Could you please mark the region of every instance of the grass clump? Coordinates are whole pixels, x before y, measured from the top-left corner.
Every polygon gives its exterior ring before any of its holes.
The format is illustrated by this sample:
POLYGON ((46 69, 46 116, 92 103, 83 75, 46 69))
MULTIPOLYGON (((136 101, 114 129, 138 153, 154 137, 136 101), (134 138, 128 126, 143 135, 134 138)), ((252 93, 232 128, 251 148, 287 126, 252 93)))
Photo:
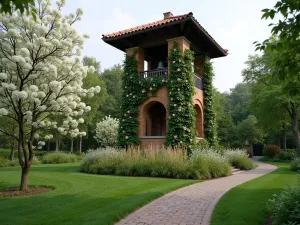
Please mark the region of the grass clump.
POLYGON ((230 175, 230 166, 226 160, 218 153, 206 152, 203 150, 193 151, 191 158, 189 158, 185 149, 177 148, 173 149, 156 149, 142 150, 138 148, 132 148, 125 151, 126 150, 106 149, 100 149, 95 151, 91 151, 87 154, 86 154, 81 163, 81 171, 83 172, 97 174, 107 174, 127 176, 139 176, 162 177, 172 178, 193 179, 199 179, 212 178, 222 176, 230 175))
POLYGON ((291 164, 290 167, 291 165, 291 170, 294 171, 300 171, 300 158, 295 158, 292 162, 291 160, 291 164))
POLYGON ((43 164, 52 164, 69 163, 73 163, 77 161, 77 157, 76 155, 60 152, 52 152, 54 153, 49 153, 43 156, 42 156, 41 160, 43 164))
POLYGON ((249 170, 254 168, 254 164, 253 163, 249 158, 247 153, 246 150, 237 149, 235 150, 226 150, 224 153, 224 155, 228 160, 231 165, 242 170, 249 170))
POLYGON ((210 149, 198 149, 193 151, 191 156, 190 163, 189 163, 192 171, 194 174, 194 178, 201 179, 213 178, 227 176, 231 174, 231 167, 227 160, 222 154, 217 152, 210 149))

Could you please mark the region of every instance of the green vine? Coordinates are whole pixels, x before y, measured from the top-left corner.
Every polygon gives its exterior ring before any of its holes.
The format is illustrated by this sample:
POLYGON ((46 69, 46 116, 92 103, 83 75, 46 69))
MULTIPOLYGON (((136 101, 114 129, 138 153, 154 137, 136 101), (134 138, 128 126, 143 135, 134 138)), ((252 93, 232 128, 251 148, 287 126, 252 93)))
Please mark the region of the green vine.
POLYGON ((122 93, 121 108, 120 123, 118 135, 118 142, 120 146, 125 147, 125 146, 138 145, 140 141, 137 135, 139 127, 139 123, 137 119, 139 112, 138 105, 148 98, 150 94, 154 95, 159 87, 166 86, 167 80, 160 78, 155 78, 147 79, 139 78, 137 67, 137 61, 134 55, 130 56, 126 55, 124 66, 124 75, 122 79, 122 93))
POLYGON ((204 104, 204 126, 205 138, 209 143, 212 147, 217 145, 217 138, 216 121, 216 117, 214 109, 213 96, 213 86, 212 82, 213 82, 214 73, 212 64, 207 57, 205 57, 204 64, 204 71, 205 75, 203 81, 204 104))
POLYGON ((192 63, 194 60, 193 52, 190 50, 185 50, 183 56, 177 44, 178 43, 174 42, 174 46, 170 51, 168 61, 169 59, 170 71, 169 80, 167 85, 169 97, 168 112, 168 131, 165 144, 173 146, 181 145, 189 149, 196 143, 195 118, 195 112, 192 98, 195 93, 194 89, 193 70, 192 63))

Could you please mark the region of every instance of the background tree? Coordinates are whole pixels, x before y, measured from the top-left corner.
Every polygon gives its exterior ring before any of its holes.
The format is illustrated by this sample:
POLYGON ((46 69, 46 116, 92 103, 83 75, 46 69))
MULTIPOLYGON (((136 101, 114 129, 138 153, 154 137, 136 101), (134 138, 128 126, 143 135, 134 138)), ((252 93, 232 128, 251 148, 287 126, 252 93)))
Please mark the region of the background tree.
POLYGON ((268 65, 268 61, 269 59, 267 55, 260 56, 256 55, 254 56, 249 56, 248 60, 246 63, 248 67, 244 69, 242 73, 245 81, 252 82, 253 86, 250 106, 251 110, 255 115, 258 119, 260 125, 266 133, 276 132, 280 138, 282 135, 283 143, 283 149, 286 149, 286 131, 290 124, 290 119, 282 101, 284 93, 282 93, 280 87, 282 84, 277 78, 277 82, 275 82, 275 77, 270 76, 271 70, 268 65))
POLYGON ((101 114, 104 116, 110 115, 115 118, 119 118, 120 104, 121 100, 122 88, 122 83, 123 69, 121 65, 118 64, 108 69, 105 69, 101 75, 101 80, 105 81, 107 91, 107 95, 105 99, 105 101, 102 107, 101 108, 101 114))
POLYGON ((97 146, 94 140, 94 135, 95 135, 94 131, 96 127, 96 123, 100 121, 104 116, 102 107, 106 107, 106 100, 108 97, 107 93, 106 82, 101 75, 100 66, 100 62, 93 57, 89 57, 85 56, 83 59, 83 64, 89 67, 93 67, 96 69, 93 71, 89 71, 86 76, 83 80, 83 87, 88 89, 96 85, 101 87, 101 93, 96 94, 93 98, 83 98, 84 102, 91 106, 92 109, 82 117, 85 122, 80 125, 81 130, 86 131, 86 137, 79 136, 79 152, 82 148, 82 143, 89 148, 97 146))
POLYGON ((249 115, 247 118, 238 124, 237 129, 239 139, 245 143, 246 142, 248 142, 250 146, 252 157, 253 155, 253 144, 262 143, 263 141, 263 132, 258 125, 258 123, 256 117, 253 115, 249 115))
MULTIPOLYGON (((57 3, 57 9, 52 9, 50 1, 36 2, 40 9, 35 22, 32 15, 21 15, 18 11, 11 14, 0 15, 0 80, 1 84, 0 91, 0 115, 14 120, 18 125, 18 135, 13 135, 18 141, 18 156, 22 171, 20 189, 27 189, 28 181, 28 175, 32 162, 34 154, 35 142, 39 147, 45 144, 44 140, 47 140, 52 135, 40 136, 38 132, 48 131, 52 128, 56 128, 64 135, 69 134, 74 137, 81 133, 77 127, 80 122, 75 118, 92 109, 80 100, 85 96, 91 96, 100 91, 100 87, 86 89, 82 88, 83 78, 87 75, 88 68, 83 65, 78 57, 81 53, 83 46, 84 39, 72 26, 76 21, 80 20, 83 13, 79 8, 75 14, 63 16, 61 10, 64 4, 63 1, 57 3), (61 125, 51 119, 51 115, 62 115, 66 118, 61 125)), ((3 131, 3 126, 0 130, 3 131)))

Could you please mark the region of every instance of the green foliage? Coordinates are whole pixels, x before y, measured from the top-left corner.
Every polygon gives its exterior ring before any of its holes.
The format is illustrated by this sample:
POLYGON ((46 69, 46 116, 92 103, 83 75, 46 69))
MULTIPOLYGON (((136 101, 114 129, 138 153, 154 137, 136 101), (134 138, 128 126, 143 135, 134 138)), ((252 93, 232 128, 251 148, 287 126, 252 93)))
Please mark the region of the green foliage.
POLYGON ((280 151, 280 147, 276 145, 268 144, 270 145, 267 145, 264 147, 263 152, 264 156, 268 158, 272 158, 276 157, 279 153, 280 151))
POLYGON ((122 92, 120 116, 120 123, 118 135, 118 144, 123 147, 126 146, 137 145, 141 142, 137 136, 138 130, 138 122, 137 118, 139 113, 138 106, 141 103, 151 94, 154 95, 159 87, 165 86, 168 81, 162 78, 143 79, 139 78, 137 67, 137 62, 133 54, 132 56, 126 55, 124 66, 124 75, 122 81, 122 92))
POLYGON ((203 139, 199 140, 199 141, 196 146, 197 148, 202 149, 208 149, 209 147, 209 143, 206 139, 203 139))
POLYGON ((210 144, 211 146, 215 146, 217 143, 217 139, 216 114, 214 109, 213 94, 213 79, 214 75, 213 68, 212 64, 207 57, 205 57, 204 62, 204 71, 205 75, 203 79, 203 83, 204 103, 205 107, 204 108, 204 127, 205 137, 210 144))
POLYGON ((0 157, 0 167, 6 167, 10 166, 10 160, 6 159, 8 158, 0 157))
POLYGON ((296 156, 296 151, 294 150, 286 150, 284 151, 280 151, 278 155, 279 156, 277 156, 280 161, 289 161, 293 160, 296 156))
POLYGON ((109 115, 115 118, 119 118, 120 115, 119 110, 120 112, 120 107, 119 103, 121 102, 122 86, 122 84, 123 70, 121 65, 114 65, 113 67, 104 70, 100 77, 104 82, 105 80, 107 95, 104 102, 104 103, 101 107, 100 112, 101 110, 101 114, 106 116, 109 115))
POLYGON ((252 161, 248 157, 246 150, 232 149, 234 150, 225 150, 224 155, 227 158, 231 165, 242 170, 249 170, 254 168, 254 165, 252 161))
MULTIPOLYGON (((275 196, 267 202, 267 207, 271 215, 271 218, 274 225, 279 225, 283 224, 292 225, 300 224, 300 179, 299 177, 298 183, 299 184, 295 187, 288 185, 288 190, 284 191, 277 195, 273 195, 275 196)), ((299 164, 300 166, 300 162, 299 160, 299 164)))
POLYGON ((292 171, 296 171, 299 172, 300 170, 300 158, 296 158, 292 161, 291 162, 291 169, 292 171))
POLYGON ((36 18, 37 11, 35 7, 35 1, 33 0, 1 0, 0 5, 0 12, 3 13, 7 13, 11 14, 16 10, 20 10, 21 13, 24 13, 26 10, 27 16, 30 12, 32 14, 33 18, 36 18))
POLYGON ((61 152, 52 152, 54 153, 49 153, 43 156, 42 156, 41 160, 43 164, 52 164, 69 163, 73 163, 77 161, 77 156, 73 154, 69 154, 61 152))
POLYGON ((191 179, 200 179, 211 178, 230 175, 231 169, 226 159, 220 154, 214 151, 201 150, 193 151, 190 161, 188 158, 186 149, 180 149, 176 148, 174 149, 153 149, 141 151, 137 149, 120 150, 108 149, 93 151, 87 154, 81 162, 81 171, 84 172, 96 174, 108 174, 128 176, 140 176, 163 177, 191 179))
POLYGON ((276 23, 271 23, 270 25, 272 28, 271 32, 272 36, 261 43, 256 42, 256 50, 269 51, 278 53, 273 59, 273 64, 275 69, 274 74, 284 80, 289 77, 297 78, 299 75, 300 67, 299 60, 300 58, 298 53, 300 52, 299 38, 300 28, 300 2, 296 0, 280 0, 274 5, 273 9, 263 9, 262 12, 263 12, 262 19, 269 19, 269 18, 273 20, 277 15, 281 19, 276 23), (274 36, 279 39, 274 43, 274 36))
POLYGON ((168 120, 168 133, 166 139, 166 145, 176 146, 178 145, 183 146, 190 149, 196 142, 195 119, 195 112, 192 98, 195 92, 194 89, 194 85, 193 70, 192 63, 194 60, 193 52, 186 49, 183 56, 177 44, 175 41, 172 48, 170 51, 168 61, 169 59, 170 71, 169 80, 167 85, 169 97, 168 112, 169 115, 168 120))
POLYGON ((240 140, 244 142, 249 142, 249 144, 261 143, 263 140, 263 133, 261 129, 259 128, 256 117, 252 115, 249 115, 247 118, 240 123, 238 124, 237 129, 238 135, 240 140))

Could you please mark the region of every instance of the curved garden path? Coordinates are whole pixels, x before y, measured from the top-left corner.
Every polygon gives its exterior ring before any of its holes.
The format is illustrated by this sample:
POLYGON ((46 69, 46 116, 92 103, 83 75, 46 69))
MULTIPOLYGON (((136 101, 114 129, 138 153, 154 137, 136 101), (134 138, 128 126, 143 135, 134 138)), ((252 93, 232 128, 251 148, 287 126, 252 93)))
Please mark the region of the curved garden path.
POLYGON ((240 184, 264 175, 273 171, 278 167, 275 166, 256 161, 254 162, 259 166, 255 169, 230 176, 222 178, 207 181, 191 185, 172 192, 157 199, 137 210, 117 223, 116 225, 185 225, 209 225, 211 216, 214 208, 220 198, 230 189, 240 184))

